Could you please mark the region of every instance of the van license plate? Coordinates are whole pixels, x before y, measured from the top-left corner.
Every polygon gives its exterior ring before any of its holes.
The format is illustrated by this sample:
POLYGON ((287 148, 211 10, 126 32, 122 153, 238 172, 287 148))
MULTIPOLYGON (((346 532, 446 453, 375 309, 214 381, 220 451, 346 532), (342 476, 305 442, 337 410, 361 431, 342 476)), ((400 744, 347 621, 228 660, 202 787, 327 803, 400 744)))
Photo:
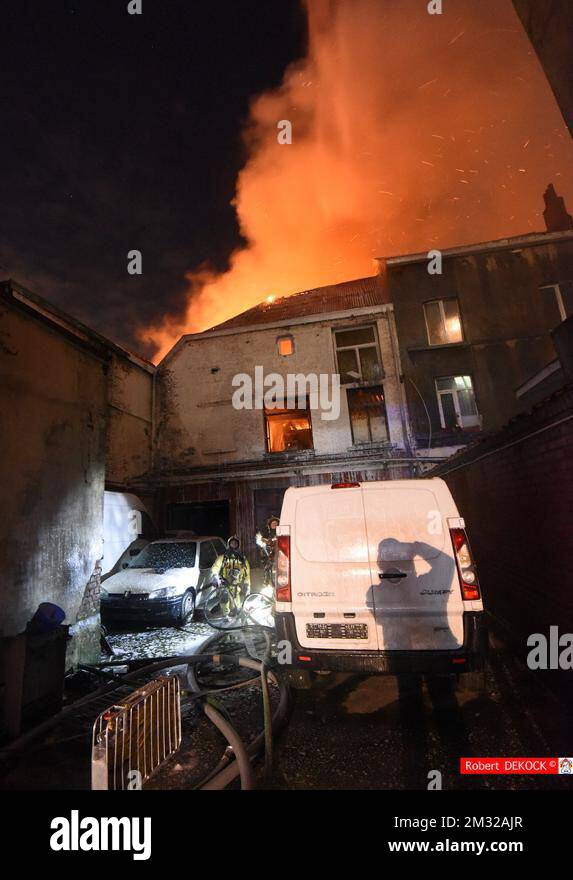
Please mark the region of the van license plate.
POLYGON ((365 624, 310 624, 306 623, 306 632, 307 638, 336 639, 368 639, 368 626, 365 624))

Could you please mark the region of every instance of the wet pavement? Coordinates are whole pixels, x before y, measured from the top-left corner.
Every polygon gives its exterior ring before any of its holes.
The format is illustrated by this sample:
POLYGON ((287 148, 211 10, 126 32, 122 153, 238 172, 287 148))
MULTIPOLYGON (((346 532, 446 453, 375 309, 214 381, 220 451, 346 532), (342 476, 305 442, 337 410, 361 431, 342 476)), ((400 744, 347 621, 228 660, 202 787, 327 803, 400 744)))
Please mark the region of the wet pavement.
POLYGON ((487 666, 487 687, 484 695, 467 690, 446 678, 425 679, 417 675, 404 677, 335 675, 320 677, 311 691, 298 691, 290 723, 277 748, 277 786, 294 789, 427 789, 435 771, 440 771, 443 789, 573 789, 573 776, 462 776, 459 771, 459 757, 489 756, 545 757, 571 754, 573 743, 572 713, 499 643, 490 654, 487 666))
MULTIPOLYGON (((545 686, 539 678, 518 661, 501 638, 492 636, 486 676, 487 686, 484 694, 475 693, 450 678, 337 675, 317 676, 311 690, 295 692, 289 725, 277 742, 274 774, 270 780, 258 779, 261 786, 298 789, 319 788, 427 789, 431 772, 441 772, 443 789, 468 789, 571 788, 573 781, 562 777, 509 777, 463 776, 459 774, 459 757, 480 756, 556 756, 570 754, 573 748, 572 710, 545 686)), ((183 630, 167 629, 115 635, 110 639, 115 650, 134 657, 166 656, 197 648, 213 633, 207 624, 195 621, 183 630)), ((225 748, 220 736, 202 719, 196 719, 197 731, 183 742, 182 752, 153 783, 153 787, 185 787, 197 781, 197 761, 204 765, 206 751, 225 748)), ((246 691, 220 697, 241 733, 248 739, 263 724, 257 686, 246 691)), ((235 635, 235 649, 240 649, 241 636, 235 635)), ((253 653, 250 646, 242 653, 253 653)))
MULTIPOLYGON (((294 692, 290 722, 275 743, 274 768, 270 778, 263 778, 261 764, 256 771, 261 788, 300 789, 426 789, 435 771, 440 771, 443 789, 571 789, 573 776, 461 776, 458 769, 461 756, 548 757, 567 755, 573 751, 573 715, 570 704, 548 689, 538 675, 527 669, 500 638, 493 638, 487 665, 487 686, 484 695, 465 689, 449 678, 337 675, 318 676, 311 690, 294 692)), ((3 788, 89 788, 90 746, 89 731, 94 720, 87 711, 85 731, 57 730, 12 761, 0 781, 3 788)), ((206 720, 196 699, 183 705, 183 741, 181 749, 146 786, 152 788, 191 788, 218 762, 227 745, 217 730, 206 720)), ((116 661, 171 656, 197 652, 215 634, 206 622, 197 619, 183 628, 170 627, 113 633, 109 637, 116 661)), ((217 695, 217 700, 246 742, 262 730, 262 704, 258 682, 245 688, 217 695)), ((261 653, 265 643, 251 634, 232 633, 210 646, 208 651, 261 653)))
MULTIPOLYGON (((135 628, 131 630, 127 629, 108 633, 107 640, 114 652, 112 660, 128 660, 151 659, 197 653, 202 645, 215 634, 212 627, 203 620, 194 620, 181 627, 135 628)), ((102 663, 108 659, 107 655, 102 655, 102 663)))

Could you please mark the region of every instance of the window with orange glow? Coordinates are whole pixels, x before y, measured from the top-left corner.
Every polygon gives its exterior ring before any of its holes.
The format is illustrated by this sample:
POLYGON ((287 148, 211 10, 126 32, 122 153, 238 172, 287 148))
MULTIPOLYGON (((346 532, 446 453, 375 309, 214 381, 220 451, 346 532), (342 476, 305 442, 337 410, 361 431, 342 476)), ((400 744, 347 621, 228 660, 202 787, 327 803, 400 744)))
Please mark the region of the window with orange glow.
POLYGON ((266 436, 268 452, 273 453, 313 449, 312 429, 310 412, 307 401, 305 408, 285 409, 265 409, 266 436))
POLYGON ((425 303, 424 308, 429 345, 445 345, 464 341, 458 299, 453 299, 437 300, 425 303))
POLYGON ((291 335, 287 336, 279 337, 277 341, 279 354, 284 357, 292 355, 294 351, 294 339, 291 335))

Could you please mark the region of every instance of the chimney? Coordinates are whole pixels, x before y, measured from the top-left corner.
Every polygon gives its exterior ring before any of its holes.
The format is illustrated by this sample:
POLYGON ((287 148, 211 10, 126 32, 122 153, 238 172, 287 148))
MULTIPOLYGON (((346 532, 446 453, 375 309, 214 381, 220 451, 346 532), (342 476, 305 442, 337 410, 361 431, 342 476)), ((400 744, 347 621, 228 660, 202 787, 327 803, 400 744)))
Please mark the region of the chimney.
POLYGON ((548 232, 556 232, 565 231, 573 229, 573 218, 568 213, 565 204, 564 198, 557 195, 553 184, 550 184, 544 194, 545 208, 543 214, 546 226, 548 232))

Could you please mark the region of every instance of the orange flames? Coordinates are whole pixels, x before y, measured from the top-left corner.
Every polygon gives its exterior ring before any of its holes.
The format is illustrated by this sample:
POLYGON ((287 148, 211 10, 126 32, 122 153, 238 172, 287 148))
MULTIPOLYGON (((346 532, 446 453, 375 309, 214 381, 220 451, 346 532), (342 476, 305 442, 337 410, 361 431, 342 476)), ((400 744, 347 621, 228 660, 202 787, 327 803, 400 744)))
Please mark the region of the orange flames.
POLYGON ((159 359, 183 333, 201 331, 267 298, 375 273, 374 257, 463 244, 543 229, 542 194, 550 181, 573 203, 572 143, 541 68, 509 0, 443 0, 443 15, 428 15, 426 0, 306 0, 309 29, 308 57, 287 70, 282 86, 253 100, 246 137, 250 156, 237 181, 234 205, 247 246, 232 254, 229 271, 218 275, 206 267, 188 274, 189 300, 185 322, 149 329, 145 335, 157 344, 159 359), (278 143, 280 120, 292 122, 292 144, 278 143))

